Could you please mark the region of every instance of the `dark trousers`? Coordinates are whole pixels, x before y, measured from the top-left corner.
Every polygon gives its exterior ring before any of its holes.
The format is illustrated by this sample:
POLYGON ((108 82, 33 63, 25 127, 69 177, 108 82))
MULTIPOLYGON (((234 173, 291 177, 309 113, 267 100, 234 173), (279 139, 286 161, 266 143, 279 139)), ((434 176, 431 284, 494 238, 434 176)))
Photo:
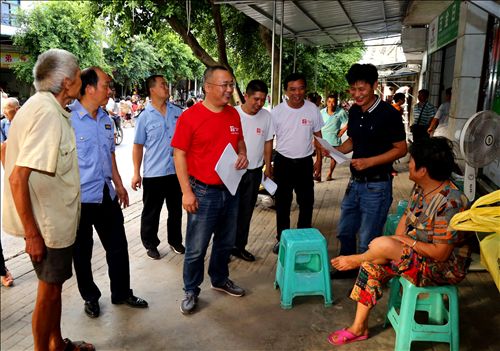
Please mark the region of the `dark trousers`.
POLYGON ((146 249, 155 249, 160 243, 158 235, 160 215, 164 201, 167 207, 168 213, 167 223, 168 243, 173 246, 177 246, 182 244, 182 234, 181 230, 182 216, 182 193, 176 174, 159 177, 143 178, 143 209, 141 217, 141 238, 143 245, 146 249))
POLYGON ((106 259, 108 266, 108 274, 110 279, 111 297, 112 301, 121 301, 125 299, 131 294, 128 249, 128 245, 125 233, 123 214, 117 199, 111 200, 107 186, 105 186, 102 204, 82 203, 81 216, 76 238, 73 257, 78 286, 82 298, 86 301, 97 301, 102 294, 93 279, 91 263, 93 244, 93 226, 98 234, 106 254, 106 259))
POLYGON ((290 209, 293 197, 293 191, 295 191, 297 202, 299 206, 299 212, 297 228, 311 228, 314 199, 313 164, 312 156, 298 159, 293 159, 287 158, 277 152, 274 161, 274 179, 278 186, 275 194, 277 227, 277 240, 280 240, 282 230, 290 229, 290 209))
POLYGON ((240 182, 238 190, 240 199, 239 200, 239 206, 237 224, 237 229, 235 247, 240 250, 244 250, 248 242, 248 238, 251 220, 258 195, 258 192, 262 177, 262 168, 260 167, 255 169, 249 170, 244 174, 240 182))
POLYGON ((2 246, 1 245, 1 239, 0 242, 0 276, 5 276, 7 271, 5 264, 5 263, 2 246))

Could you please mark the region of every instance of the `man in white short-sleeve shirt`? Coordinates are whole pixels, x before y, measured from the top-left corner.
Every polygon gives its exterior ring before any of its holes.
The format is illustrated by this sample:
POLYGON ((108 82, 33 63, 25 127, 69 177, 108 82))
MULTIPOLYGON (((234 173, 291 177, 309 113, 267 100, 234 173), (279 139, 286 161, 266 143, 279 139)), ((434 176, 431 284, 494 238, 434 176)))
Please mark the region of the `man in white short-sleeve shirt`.
POLYGON ((276 138, 276 155, 274 161, 274 179, 278 186, 276 194, 277 242, 272 250, 277 255, 279 248, 279 241, 283 230, 290 228, 290 208, 293 196, 293 191, 295 191, 299 207, 298 228, 307 228, 311 227, 314 198, 314 190, 313 173, 319 172, 321 154, 317 157, 317 161, 313 164, 312 156, 315 151, 313 145, 314 136, 321 137, 321 129, 324 124, 319 110, 315 104, 304 100, 306 88, 306 79, 302 74, 294 73, 285 78, 284 87, 287 99, 272 110, 272 120, 276 138))
POLYGON ((247 156, 249 163, 247 171, 243 176, 240 182, 238 190, 239 194, 239 203, 236 240, 232 251, 232 255, 249 262, 255 261, 255 257, 249 252, 245 248, 248 242, 249 229, 254 207, 256 203, 258 192, 262 177, 262 167, 265 162, 265 175, 269 177, 272 173, 271 162, 272 153, 273 131, 271 119, 271 114, 263 108, 268 92, 267 84, 260 80, 252 80, 247 86, 245 96, 245 104, 235 107, 240 116, 245 142, 247 149, 247 156))
POLYGON ((449 117, 450 103, 452 95, 452 87, 446 89, 445 94, 445 101, 439 107, 435 115, 432 120, 428 130, 429 135, 434 136, 442 136, 447 137, 448 121, 449 117))

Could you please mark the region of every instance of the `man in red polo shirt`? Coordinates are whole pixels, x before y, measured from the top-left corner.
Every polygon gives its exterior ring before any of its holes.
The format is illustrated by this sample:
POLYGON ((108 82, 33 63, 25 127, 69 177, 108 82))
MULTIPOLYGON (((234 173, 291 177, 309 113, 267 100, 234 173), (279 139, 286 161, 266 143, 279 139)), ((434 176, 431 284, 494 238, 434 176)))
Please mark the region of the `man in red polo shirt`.
POLYGON ((245 169, 248 164, 239 113, 228 104, 234 88, 234 82, 231 74, 224 66, 213 66, 206 69, 204 77, 205 100, 192 106, 179 117, 173 139, 171 144, 174 148, 174 160, 178 178, 183 193, 182 200, 183 207, 188 213, 187 228, 185 241, 186 249, 183 273, 185 296, 181 303, 180 309, 183 314, 189 314, 195 309, 204 275, 204 260, 207 248, 213 233, 214 237, 208 272, 213 288, 233 296, 243 296, 245 291, 229 279, 228 263, 230 254, 235 242, 238 201, 238 193, 233 197, 224 185, 215 170, 215 165, 229 142, 238 154, 236 169, 245 169))

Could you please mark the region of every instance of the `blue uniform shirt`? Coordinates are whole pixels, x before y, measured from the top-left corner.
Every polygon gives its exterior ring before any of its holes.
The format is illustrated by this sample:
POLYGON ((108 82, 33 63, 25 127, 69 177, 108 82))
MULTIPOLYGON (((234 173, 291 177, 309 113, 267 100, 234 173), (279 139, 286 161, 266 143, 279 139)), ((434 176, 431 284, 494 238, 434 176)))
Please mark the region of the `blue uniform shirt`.
POLYGON ((143 167, 143 177, 157 177, 175 174, 175 168, 173 158, 173 149, 171 146, 171 141, 173 137, 177 120, 183 110, 172 104, 167 102, 167 115, 164 116, 149 103, 138 119, 135 126, 136 131, 135 133, 134 144, 144 145, 145 149, 143 167))
POLYGON ((111 183, 112 173, 112 154, 115 150, 113 125, 112 121, 106 113, 99 107, 95 121, 79 102, 76 100, 70 105, 72 126, 75 132, 79 168, 80 172, 81 194, 81 203, 102 203, 104 183, 108 185, 111 199, 115 199, 116 193, 111 183))
POLYGON ((0 128, 1 128, 0 133, 0 142, 5 142, 7 139, 9 129, 11 125, 11 120, 10 122, 7 118, 3 118, 5 119, 2 119, 0 123, 1 123, 0 128))

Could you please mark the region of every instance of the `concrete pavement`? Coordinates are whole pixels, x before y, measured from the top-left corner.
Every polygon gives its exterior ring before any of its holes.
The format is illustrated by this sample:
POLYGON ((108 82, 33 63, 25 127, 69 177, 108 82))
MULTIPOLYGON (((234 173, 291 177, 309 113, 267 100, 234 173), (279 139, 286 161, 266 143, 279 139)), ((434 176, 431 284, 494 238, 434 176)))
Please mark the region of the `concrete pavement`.
MULTIPOLYGON (((96 234, 93 259, 94 277, 103 294, 101 301, 101 317, 92 320, 85 315, 74 276, 64 284, 62 326, 63 336, 76 340, 84 339, 95 344, 98 350, 323 350, 335 349, 325 339, 331 331, 347 326, 354 316, 355 305, 347 296, 354 280, 332 281, 333 307, 325 308, 321 297, 297 297, 291 310, 280 309, 280 293, 273 286, 277 256, 271 253, 275 235, 275 212, 260 200, 254 211, 248 248, 258 259, 254 264, 234 259, 230 264, 231 279, 248 290, 245 297, 232 297, 211 289, 207 275, 202 287, 198 311, 186 317, 178 309, 183 296, 182 272, 183 256, 170 252, 164 231, 160 237, 162 241, 159 249, 163 259, 156 261, 148 259, 139 237, 141 204, 140 193, 129 190, 132 205, 124 210, 125 224, 129 245, 132 287, 136 295, 144 298, 151 304, 147 310, 135 310, 123 305, 111 305, 104 251, 96 234)), ((37 279, 27 255, 23 251, 22 239, 4 238, 7 265, 15 277, 15 287, 1 289, 1 349, 8 351, 33 350, 31 331, 31 315, 36 295, 37 279)), ((499 346, 500 312, 499 295, 488 273, 470 273, 464 282, 459 285, 461 318, 461 350, 494 350, 499 346)), ((346 166, 339 166, 334 173, 335 180, 316 184, 313 223, 327 238, 331 258, 337 253, 338 243, 335 234, 340 212, 340 204, 350 172, 346 166)), ((382 329, 387 297, 374 309, 370 323, 370 338, 366 341, 351 344, 341 348, 348 350, 393 350, 395 334, 392 328, 382 329)), ((132 174, 130 170, 132 129, 126 129, 124 144, 117 148, 117 159, 124 183, 129 187, 132 174)), ((406 164, 396 164, 401 173, 395 179, 394 203, 408 196, 412 184, 407 180, 406 164)), ((415 343, 412 350, 448 350, 448 344, 428 343, 415 343)), ((298 211, 294 203, 292 210, 292 224, 296 223, 298 211)), ((166 211, 163 211, 160 228, 166 229, 166 211)))

